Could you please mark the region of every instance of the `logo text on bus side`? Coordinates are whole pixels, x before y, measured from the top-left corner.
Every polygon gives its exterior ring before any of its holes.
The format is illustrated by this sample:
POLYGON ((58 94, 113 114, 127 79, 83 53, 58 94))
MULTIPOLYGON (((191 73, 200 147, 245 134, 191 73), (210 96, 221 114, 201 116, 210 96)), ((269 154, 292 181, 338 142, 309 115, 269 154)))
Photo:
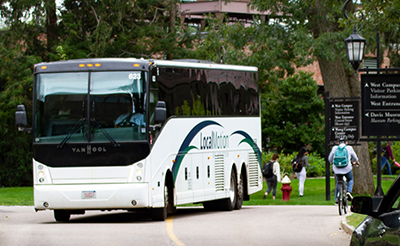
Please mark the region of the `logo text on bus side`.
POLYGON ((222 149, 229 148, 229 136, 227 135, 223 135, 223 132, 219 133, 213 131, 212 130, 211 135, 205 136, 204 137, 202 133, 200 133, 200 149, 222 149))

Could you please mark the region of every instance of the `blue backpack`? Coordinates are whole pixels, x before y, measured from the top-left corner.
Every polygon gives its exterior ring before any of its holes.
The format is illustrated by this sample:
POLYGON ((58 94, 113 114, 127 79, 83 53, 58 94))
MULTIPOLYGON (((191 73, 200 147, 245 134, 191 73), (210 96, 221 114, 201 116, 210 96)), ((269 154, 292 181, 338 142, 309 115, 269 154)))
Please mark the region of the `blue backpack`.
POLYGON ((334 154, 333 160, 333 163, 336 167, 341 168, 342 168, 347 166, 349 161, 348 156, 348 152, 346 148, 346 145, 345 145, 341 147, 339 145, 334 154))

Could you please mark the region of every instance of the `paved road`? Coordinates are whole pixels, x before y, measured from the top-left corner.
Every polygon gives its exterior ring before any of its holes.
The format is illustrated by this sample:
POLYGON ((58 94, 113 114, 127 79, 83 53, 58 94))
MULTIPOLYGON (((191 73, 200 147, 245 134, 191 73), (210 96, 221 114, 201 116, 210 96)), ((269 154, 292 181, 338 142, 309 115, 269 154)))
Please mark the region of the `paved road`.
POLYGON ((55 223, 52 211, 34 212, 33 207, 7 206, 0 206, 0 245, 38 245, 42 246, 51 245, 105 245, 109 246, 116 245, 167 245, 190 246, 205 245, 209 246, 228 245, 232 246, 239 245, 331 245, 335 246, 349 245, 350 237, 340 227, 341 218, 337 213, 337 208, 333 206, 245 206, 240 211, 224 212, 207 212, 200 208, 179 208, 176 214, 164 222, 153 222, 147 216, 133 212, 115 211, 111 212, 89 211, 84 215, 73 215, 68 223, 55 223))

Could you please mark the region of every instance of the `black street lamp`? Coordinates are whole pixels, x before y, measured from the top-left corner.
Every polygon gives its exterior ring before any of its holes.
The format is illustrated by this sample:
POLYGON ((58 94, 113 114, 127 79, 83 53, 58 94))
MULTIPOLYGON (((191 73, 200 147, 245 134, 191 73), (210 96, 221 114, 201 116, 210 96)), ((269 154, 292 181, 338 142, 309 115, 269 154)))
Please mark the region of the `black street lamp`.
POLYGON ((363 60, 366 39, 361 36, 357 33, 356 26, 354 26, 353 32, 349 37, 344 40, 346 46, 346 50, 349 62, 350 62, 354 70, 357 71, 359 67, 359 66, 363 60))

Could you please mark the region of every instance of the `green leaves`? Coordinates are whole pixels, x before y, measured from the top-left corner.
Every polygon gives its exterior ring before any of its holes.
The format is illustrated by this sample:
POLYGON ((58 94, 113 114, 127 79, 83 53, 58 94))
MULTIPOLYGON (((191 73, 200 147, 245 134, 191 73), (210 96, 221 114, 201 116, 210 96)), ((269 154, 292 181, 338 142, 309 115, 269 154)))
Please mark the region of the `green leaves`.
POLYGON ((270 146, 277 149, 279 151, 283 150, 286 152, 298 151, 299 148, 306 145, 311 145, 313 151, 317 151, 324 154, 323 146, 324 140, 324 119, 323 115, 324 109, 324 105, 323 101, 317 94, 317 86, 311 75, 303 72, 299 73, 270 85, 270 90, 263 95, 262 100, 262 109, 263 142, 267 142, 268 137, 270 140, 270 146))

